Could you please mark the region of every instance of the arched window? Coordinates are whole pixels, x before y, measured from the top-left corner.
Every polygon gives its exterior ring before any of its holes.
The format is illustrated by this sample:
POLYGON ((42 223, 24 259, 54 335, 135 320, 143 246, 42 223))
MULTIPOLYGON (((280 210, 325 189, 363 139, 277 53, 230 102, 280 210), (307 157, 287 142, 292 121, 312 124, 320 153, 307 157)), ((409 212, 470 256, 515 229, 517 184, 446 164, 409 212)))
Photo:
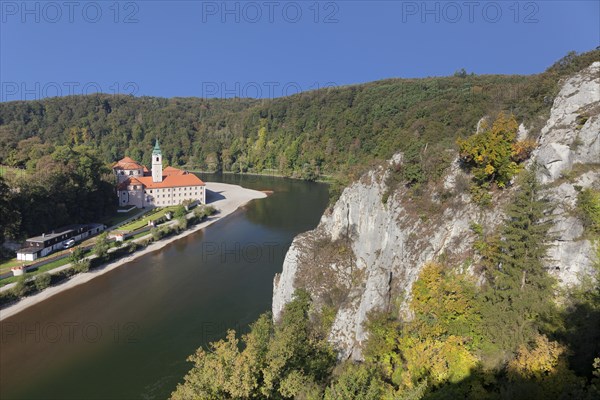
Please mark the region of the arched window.
POLYGON ((159 160, 159 157, 156 157, 156 162, 160 161, 159 160))

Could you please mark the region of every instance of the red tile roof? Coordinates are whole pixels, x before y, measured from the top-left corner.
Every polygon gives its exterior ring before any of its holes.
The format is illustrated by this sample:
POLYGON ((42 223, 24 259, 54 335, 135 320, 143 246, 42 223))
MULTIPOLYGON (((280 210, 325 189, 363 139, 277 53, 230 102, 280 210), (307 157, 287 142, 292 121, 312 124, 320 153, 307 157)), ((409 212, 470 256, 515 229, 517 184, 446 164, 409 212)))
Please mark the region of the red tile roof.
POLYGON ((115 163, 112 168, 115 169, 133 170, 134 169, 144 169, 146 168, 129 157, 125 157, 116 163, 115 163))
POLYGON ((185 171, 175 168, 171 166, 169 166, 164 169, 163 170, 163 175, 168 175, 166 176, 175 175, 181 175, 185 173, 185 171))
POLYGON ((138 179, 144 184, 144 186, 148 189, 166 188, 173 187, 196 186, 205 186, 205 183, 196 176, 196 175, 179 170, 181 173, 173 173, 169 175, 163 175, 163 179, 162 182, 153 182, 151 177, 142 177, 138 179))
POLYGON ((136 177, 132 177, 118 185, 118 189, 121 190, 125 189, 128 185, 143 185, 145 189, 154 189, 175 187, 196 186, 205 186, 205 183, 194 174, 171 167, 167 167, 164 171, 162 182, 153 182, 152 176, 136 177))
POLYGON ((143 185, 143 184, 138 178, 134 177, 131 177, 126 180, 120 183, 117 187, 120 190, 126 189, 128 185, 143 185))

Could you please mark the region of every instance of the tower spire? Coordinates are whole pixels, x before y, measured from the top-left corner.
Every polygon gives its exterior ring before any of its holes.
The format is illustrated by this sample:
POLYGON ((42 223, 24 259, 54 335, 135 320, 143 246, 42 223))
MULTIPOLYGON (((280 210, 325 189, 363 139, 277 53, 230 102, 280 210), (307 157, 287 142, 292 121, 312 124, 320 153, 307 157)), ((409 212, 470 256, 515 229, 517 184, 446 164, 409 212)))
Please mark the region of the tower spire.
POLYGON ((161 152, 159 144, 159 142, 158 138, 156 138, 155 143, 154 149, 153 150, 153 154, 160 154, 161 152))
POLYGON ((157 137, 155 144, 152 154, 152 174, 153 182, 162 182, 162 155, 159 144, 158 138, 157 137))

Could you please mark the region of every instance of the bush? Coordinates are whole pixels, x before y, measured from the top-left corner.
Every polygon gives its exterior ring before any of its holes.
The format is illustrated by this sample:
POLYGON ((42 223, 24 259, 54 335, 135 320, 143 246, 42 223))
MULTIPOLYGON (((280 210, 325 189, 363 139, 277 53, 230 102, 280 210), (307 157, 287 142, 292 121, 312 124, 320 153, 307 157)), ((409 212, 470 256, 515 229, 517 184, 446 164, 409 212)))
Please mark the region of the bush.
POLYGON ((198 219, 199 223, 209 216, 215 214, 216 212, 215 208, 211 206, 204 206, 200 207, 197 207, 194 211, 194 216, 198 219))
POLYGON ((69 261, 72 263, 76 263, 83 259, 85 252, 81 247, 76 247, 69 256, 69 261))
POLYGON ((23 297, 28 291, 27 280, 26 282, 26 277, 27 276, 23 275, 18 278, 18 279, 15 286, 14 286, 12 290, 14 294, 17 298, 23 297))
POLYGON ((535 146, 534 142, 529 141, 515 142, 518 125, 513 115, 508 116, 501 112, 494 122, 491 128, 484 125, 482 131, 471 136, 464 140, 458 138, 457 143, 459 147, 461 160, 471 171, 479 184, 491 182, 503 187, 507 185, 513 177, 520 170, 518 163, 527 159, 535 146))
POLYGON ((188 225, 188 221, 186 217, 184 216, 182 216, 177 219, 177 224, 180 229, 183 230, 187 229, 188 225))
POLYGON ((98 237, 96 243, 94 247, 94 253, 97 257, 102 259, 106 258, 107 254, 108 254, 109 244, 106 231, 100 235, 98 237))
POLYGON ((1 292, 0 293, 0 306, 16 301, 19 297, 15 295, 14 290, 6 290, 1 292))
POLYGON ((131 241, 133 242, 128 243, 127 247, 127 251, 130 253, 132 253, 136 251, 140 246, 135 242, 131 241))
POLYGON ((90 264, 90 260, 86 259, 82 260, 81 260, 73 265, 73 270, 77 273, 88 272, 90 268, 91 262, 90 264))
POLYGON ((595 234, 600 234, 600 192, 589 188, 588 188, 581 191, 578 195, 577 203, 578 213, 586 230, 590 233, 595 234))
POLYGON ((184 206, 182 205, 181 205, 177 207, 174 213, 174 217, 177 218, 184 217, 186 214, 186 210, 184 206))
POLYGON ((51 277, 49 273, 44 273, 37 275, 34 281, 35 286, 38 291, 41 291, 50 286, 51 281, 51 277))
POLYGON ((160 240, 163 236, 164 235, 164 231, 162 229, 156 228, 152 228, 150 231, 151 234, 154 241, 156 241, 160 240))

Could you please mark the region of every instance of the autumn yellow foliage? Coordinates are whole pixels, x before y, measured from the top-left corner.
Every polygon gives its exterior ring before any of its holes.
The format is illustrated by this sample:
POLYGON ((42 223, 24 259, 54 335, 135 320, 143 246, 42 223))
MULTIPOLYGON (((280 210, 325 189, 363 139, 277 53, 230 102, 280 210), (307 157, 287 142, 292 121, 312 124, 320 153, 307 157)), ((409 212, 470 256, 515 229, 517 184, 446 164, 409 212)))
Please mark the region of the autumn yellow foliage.
POLYGON ((557 342, 551 341, 544 335, 538 335, 535 340, 535 344, 531 349, 524 345, 521 345, 515 358, 508 363, 508 376, 510 380, 523 379, 532 379, 539 380, 555 374, 564 364, 566 367, 566 362, 562 356, 566 353, 566 348, 557 342))
POLYGON ((519 164, 528 158, 537 144, 530 140, 516 141, 518 126, 515 116, 500 113, 490 127, 484 122, 481 127, 481 131, 465 139, 457 139, 461 160, 469 167, 479 183, 494 182, 500 187, 504 187, 519 170, 519 164))

